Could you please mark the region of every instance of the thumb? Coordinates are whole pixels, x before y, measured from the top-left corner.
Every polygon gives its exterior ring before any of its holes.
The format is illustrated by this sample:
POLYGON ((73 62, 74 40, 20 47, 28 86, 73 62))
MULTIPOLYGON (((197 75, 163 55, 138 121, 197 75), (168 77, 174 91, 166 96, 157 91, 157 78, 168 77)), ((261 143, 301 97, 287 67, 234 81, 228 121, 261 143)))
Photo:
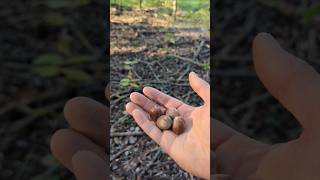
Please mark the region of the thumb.
POLYGON ((255 69, 261 81, 273 96, 288 110, 299 120, 305 130, 311 130, 315 132, 318 132, 320 113, 319 109, 320 101, 320 76, 317 71, 304 61, 298 58, 284 50, 280 46, 270 34, 260 33, 255 39, 253 45, 253 56, 255 69))
POLYGON ((189 82, 191 87, 201 98, 204 102, 206 104, 210 104, 210 85, 204 80, 199 77, 195 72, 191 72, 189 75, 189 82))
POLYGON ((108 179, 109 173, 109 168, 107 168, 107 162, 99 156, 96 154, 90 151, 83 150, 76 153, 72 158, 72 160, 73 172, 76 177, 77 180, 88 180, 92 179, 99 180, 103 180, 108 179))

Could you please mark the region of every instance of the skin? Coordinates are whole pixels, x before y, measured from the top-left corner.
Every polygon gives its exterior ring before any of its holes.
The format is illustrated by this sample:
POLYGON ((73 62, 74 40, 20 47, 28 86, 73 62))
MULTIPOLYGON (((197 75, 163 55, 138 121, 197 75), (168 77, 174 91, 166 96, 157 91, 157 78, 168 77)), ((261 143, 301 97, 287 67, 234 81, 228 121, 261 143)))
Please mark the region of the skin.
MULTIPOLYGON (((100 180, 104 180, 108 177, 109 171, 107 160, 106 149, 110 149, 107 146, 107 132, 106 128, 109 117, 109 108, 100 103, 88 98, 82 97, 78 97, 72 99, 67 102, 64 108, 64 115, 70 126, 70 128, 58 130, 52 137, 50 144, 53 155, 68 169, 74 174, 77 180, 86 180, 91 179, 100 180)), ((105 92, 107 98, 109 98, 110 88, 108 85, 105 92)))
POLYGON ((261 143, 235 131, 216 120, 212 121, 211 127, 215 133, 213 140, 214 149, 216 153, 219 172, 225 174, 226 179, 237 179, 242 180, 246 179, 279 180, 287 179, 296 180, 300 180, 304 179, 313 180, 319 179, 320 175, 320 158, 319 154, 320 148, 320 132, 318 129, 320 126, 320 113, 319 109, 320 105, 320 76, 312 67, 303 61, 282 49, 272 36, 266 33, 260 33, 255 39, 253 43, 253 56, 255 69, 260 79, 269 92, 289 111, 293 114, 302 127, 303 131, 298 138, 285 143, 276 144, 270 145, 261 143))
MULTIPOLYGON (((303 129, 299 138, 285 143, 270 145, 259 142, 237 132, 216 120, 209 122, 210 102, 210 86, 191 72, 189 77, 190 85, 194 90, 204 101, 204 105, 197 107, 187 105, 153 88, 144 88, 144 95, 137 93, 131 95, 131 102, 126 106, 127 110, 134 118, 140 127, 156 142, 184 169, 200 177, 209 179, 209 159, 210 155, 209 140, 209 124, 214 133, 211 143, 216 155, 219 172, 224 174, 217 175, 215 179, 268 179, 278 180, 286 179, 299 180, 304 179, 315 180, 320 178, 320 159, 318 155, 320 148, 319 134, 318 128, 320 124, 320 111, 318 110, 320 97, 320 76, 314 69, 304 62, 283 50, 269 34, 261 33, 255 39, 253 45, 253 55, 255 68, 260 79, 273 96, 296 117, 303 129), (178 136, 169 131, 160 131, 153 122, 148 119, 144 111, 151 107, 153 103, 150 99, 167 107, 176 107, 186 120, 187 128, 184 133, 178 136)), ((61 163, 74 173, 77 179, 106 179, 108 168, 104 149, 107 137, 105 129, 109 110, 103 105, 87 98, 76 98, 69 101, 65 107, 65 116, 72 128, 56 131, 51 140, 51 148, 54 155, 61 163)))
POLYGON ((210 178, 210 105, 210 85, 202 79, 201 80, 196 73, 192 72, 189 75, 189 82, 191 87, 201 98, 204 102, 202 106, 194 107, 186 104, 170 96, 150 87, 145 87, 142 94, 135 92, 130 95, 131 102, 126 105, 126 109, 129 114, 133 116, 134 119, 144 132, 162 148, 180 167, 196 176, 207 179, 210 178), (167 108, 173 107, 177 109, 186 122, 186 129, 182 134, 178 135, 174 134, 171 130, 162 131, 156 126, 154 122, 150 120, 146 112, 147 112, 154 106, 155 102, 162 105, 167 108))

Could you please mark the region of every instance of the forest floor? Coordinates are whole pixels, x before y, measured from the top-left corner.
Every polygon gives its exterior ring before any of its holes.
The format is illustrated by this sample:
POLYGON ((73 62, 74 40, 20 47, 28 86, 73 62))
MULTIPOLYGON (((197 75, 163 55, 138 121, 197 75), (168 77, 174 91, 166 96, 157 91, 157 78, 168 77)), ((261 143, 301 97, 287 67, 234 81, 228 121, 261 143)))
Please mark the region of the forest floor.
POLYGON ((63 108, 66 101, 74 96, 87 96, 105 104, 104 89, 107 83, 105 52, 105 31, 104 18, 106 10, 104 9, 105 1, 94 0, 83 6, 71 7, 56 7, 54 3, 46 5, 44 1, 31 0, 8 3, 4 1, 0 4, 1 18, 3 25, 0 31, 0 41, 2 45, 0 53, 1 60, 0 73, 0 117, 1 121, 0 132, 0 179, 7 180, 34 179, 48 179, 52 180, 67 179, 74 179, 70 172, 58 162, 52 155, 50 151, 50 138, 57 129, 66 128, 67 124, 63 116, 63 108))
POLYGON ((300 6, 290 1, 274 1, 275 3, 255 0, 241 1, 225 0, 223 1, 215 1, 215 24, 214 43, 213 52, 214 78, 213 80, 215 88, 213 88, 214 108, 214 116, 240 132, 267 143, 275 143, 284 142, 298 136, 301 130, 293 116, 282 107, 267 91, 259 80, 254 70, 251 55, 251 51, 252 41, 255 35, 260 32, 267 32, 272 34, 286 50, 305 60, 318 70, 320 70, 319 31, 319 27, 316 22, 317 17, 310 19, 306 16, 297 15, 300 6))
POLYGON ((132 10, 128 9, 121 14, 115 15, 115 12, 111 16, 111 79, 112 85, 111 108, 111 132, 110 147, 111 153, 110 157, 111 177, 117 179, 198 179, 179 168, 177 164, 159 148, 159 146, 143 133, 134 121, 125 111, 125 105, 129 100, 130 93, 135 91, 141 92, 143 87, 147 86, 151 86, 156 88, 191 105, 198 105, 202 102, 191 89, 188 83, 188 73, 193 70, 208 81, 209 79, 209 61, 210 51, 208 31, 192 27, 175 28, 170 25, 170 21, 160 18, 155 15, 158 9, 132 10))

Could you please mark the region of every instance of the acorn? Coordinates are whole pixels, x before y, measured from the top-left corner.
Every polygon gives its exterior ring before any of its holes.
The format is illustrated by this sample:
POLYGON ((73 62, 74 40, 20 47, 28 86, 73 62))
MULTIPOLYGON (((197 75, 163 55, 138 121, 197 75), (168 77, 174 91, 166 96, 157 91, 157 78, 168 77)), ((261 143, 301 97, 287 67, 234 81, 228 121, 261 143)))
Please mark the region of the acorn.
POLYGON ((184 132, 185 128, 185 123, 184 119, 180 116, 178 116, 174 118, 173 122, 172 131, 176 134, 178 135, 184 132))
POLYGON ((175 108, 171 108, 173 107, 169 108, 166 110, 166 115, 170 116, 173 120, 175 117, 179 116, 179 113, 177 109, 175 108))
POLYGON ((156 125, 162 130, 167 130, 171 128, 173 123, 173 122, 170 116, 165 115, 161 115, 161 116, 157 118, 156 125))
POLYGON ((156 121, 158 117, 159 117, 165 113, 165 108, 160 106, 156 104, 149 110, 149 112, 151 120, 156 121))

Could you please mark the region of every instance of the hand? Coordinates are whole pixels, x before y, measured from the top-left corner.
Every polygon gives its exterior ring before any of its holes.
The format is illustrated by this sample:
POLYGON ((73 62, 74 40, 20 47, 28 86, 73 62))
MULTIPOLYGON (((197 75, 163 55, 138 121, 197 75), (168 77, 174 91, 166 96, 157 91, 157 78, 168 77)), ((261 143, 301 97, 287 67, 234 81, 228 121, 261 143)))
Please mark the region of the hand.
MULTIPOLYGON (((67 168, 76 176, 77 180, 87 180, 91 179, 98 180, 107 180, 109 168, 107 165, 107 160, 106 149, 109 149, 109 143, 107 146, 107 124, 109 117, 109 108, 91 99, 83 97, 78 97, 68 101, 65 106, 64 111, 65 117, 72 128, 58 130, 51 138, 51 150, 54 156, 67 168)), ((109 88, 106 88, 106 97, 109 98, 109 88)))
POLYGON ((213 128, 214 136, 213 141, 217 158, 217 162, 221 173, 230 175, 235 179, 255 179, 278 180, 288 179, 293 180, 315 180, 320 178, 320 158, 319 154, 320 148, 320 113, 319 109, 320 105, 320 75, 309 65, 283 50, 271 36, 265 33, 261 33, 255 39, 253 45, 253 54, 255 69, 260 79, 272 95, 284 106, 291 112, 303 127, 303 131, 299 138, 285 143, 271 145, 263 144, 233 130, 218 121, 213 121, 213 128))
POLYGON ((135 92, 130 95, 131 102, 126 105, 126 109, 129 114, 132 115, 137 123, 149 137, 159 144, 164 151, 173 159, 176 161, 179 166, 194 175, 204 178, 209 179, 210 175, 210 98, 210 85, 192 72, 189 75, 189 81, 192 88, 202 99, 204 101, 204 105, 197 107, 190 106, 151 87, 145 87, 143 90, 144 95, 135 92), (178 135, 169 130, 162 131, 156 126, 154 122, 149 119, 145 111, 147 111, 154 106, 155 102, 164 106, 167 108, 172 107, 177 108, 180 114, 182 115, 186 122, 186 129, 182 134, 178 135))

